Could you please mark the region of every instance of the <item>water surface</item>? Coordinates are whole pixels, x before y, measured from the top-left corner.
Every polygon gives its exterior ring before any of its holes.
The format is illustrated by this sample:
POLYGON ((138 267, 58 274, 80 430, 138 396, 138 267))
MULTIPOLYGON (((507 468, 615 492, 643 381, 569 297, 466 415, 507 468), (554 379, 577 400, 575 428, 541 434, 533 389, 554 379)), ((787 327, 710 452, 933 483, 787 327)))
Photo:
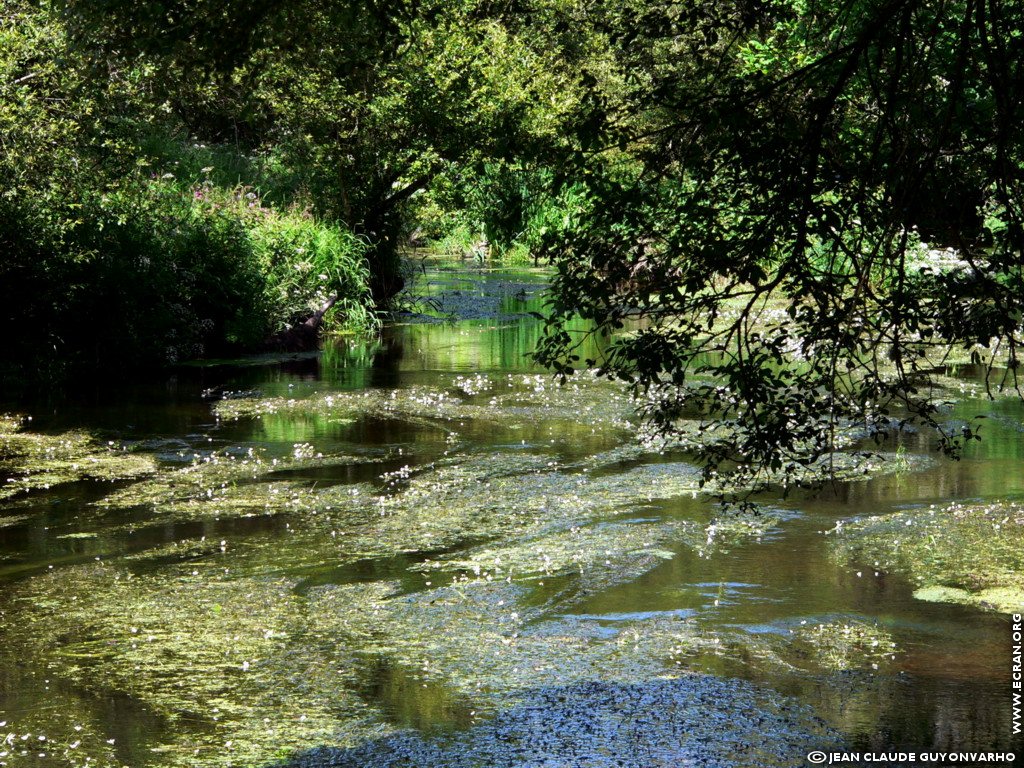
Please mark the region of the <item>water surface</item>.
MULTIPOLYGON (((773 521, 751 536, 707 535, 720 509, 685 486, 685 457, 637 453, 618 389, 589 379, 579 395, 561 395, 528 358, 542 326, 526 313, 540 309, 545 275, 434 265, 421 276, 420 292, 432 300, 388 324, 379 340, 333 339, 321 353, 184 367, 158 383, 123 385, 115 374, 54 400, 5 404, 3 410, 32 414, 34 432, 86 430, 102 441, 155 457, 164 474, 206 459, 280 461, 280 469, 210 481, 205 498, 163 488, 168 503, 103 504, 139 481, 65 483, 6 500, 0 510, 0 609, 5 620, 0 685, 0 736, 11 733, 0 765, 269 765, 284 759, 315 765, 319 744, 354 750, 346 760, 385 764, 408 729, 428 740, 434 761, 473 753, 474 735, 514 724, 532 695, 568 730, 582 726, 569 703, 595 695, 681 701, 663 681, 693 673, 712 674, 696 712, 738 706, 727 694, 771 695, 820 721, 828 737, 778 728, 777 764, 800 764, 797 746, 828 738, 852 748, 1024 751, 1009 732, 1009 624, 1004 614, 916 600, 907 575, 836 561, 825 533, 840 521, 956 500, 1019 499, 1024 491, 1024 408, 1016 401, 963 400, 950 418, 988 412, 984 437, 959 463, 946 460, 786 499, 764 499, 773 521), (343 393, 396 393, 412 398, 399 407, 283 411, 237 420, 217 419, 213 405, 223 398, 302 400, 343 393), (794 640, 816 625, 868 627, 896 649, 890 656, 835 659, 794 640), (537 671, 505 668, 468 649, 478 635, 504 640, 537 671), (422 531, 404 531, 393 519, 415 521, 422 531), (267 496, 261 507, 245 494, 250 487, 267 496), (552 698, 552 681, 565 682, 565 696, 552 698), (421 399, 450 396, 449 405, 421 399)), ((752 739, 757 724, 727 716, 721 741, 752 739)), ((702 759, 709 765, 752 765, 731 746, 702 759)), ((909 435, 902 442, 909 454, 934 455, 929 435, 909 435)), ((645 765, 639 753, 618 757, 645 765)))

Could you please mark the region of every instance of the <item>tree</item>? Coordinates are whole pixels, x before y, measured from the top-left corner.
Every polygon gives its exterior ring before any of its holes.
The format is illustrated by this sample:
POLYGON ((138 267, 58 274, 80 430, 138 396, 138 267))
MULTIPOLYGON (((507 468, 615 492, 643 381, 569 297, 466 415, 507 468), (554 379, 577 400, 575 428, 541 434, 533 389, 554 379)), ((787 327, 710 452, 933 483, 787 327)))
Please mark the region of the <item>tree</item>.
POLYGON ((80 47, 93 51, 96 59, 123 64, 144 57, 160 70, 148 80, 193 135, 212 141, 239 141, 253 152, 270 154, 291 170, 320 216, 340 220, 368 239, 375 296, 383 302, 401 286, 396 248, 404 227, 404 206, 436 177, 456 165, 466 166, 559 142, 568 116, 574 113, 577 75, 570 46, 553 56, 552 25, 562 23, 561 38, 572 39, 572 29, 561 17, 564 3, 548 0, 516 8, 478 0, 411 2, 404 0, 305 2, 218 0, 181 0, 147 4, 142 15, 136 3, 119 0, 69 0, 64 13, 80 47))
POLYGON ((595 72, 584 100, 592 107, 578 128, 578 150, 560 158, 561 177, 582 203, 546 241, 557 272, 546 333, 537 357, 565 373, 579 364, 579 335, 567 329, 574 316, 592 321, 594 334, 612 337, 603 359, 586 361, 644 393, 646 414, 664 436, 678 436, 693 418, 702 422, 706 477, 729 468, 738 488, 807 481, 809 468, 828 470, 836 446, 856 435, 882 436, 915 420, 938 430, 941 448, 955 456, 978 428, 946 429, 928 379, 953 347, 964 349, 1004 385, 1016 385, 1022 317, 1022 86, 1024 7, 995 0, 776 0, 765 2, 737 0, 729 3, 601 4, 590 18, 611 39, 622 78, 612 87, 595 72), (934 248, 954 247, 958 263, 939 265, 934 248))
MULTIPOLYGON (((104 57, 70 34, 67 23, 46 4, 9 0, 0 12, 0 241, 0 332, 9 344, 0 368, 0 382, 17 387, 55 378, 73 367, 96 367, 116 359, 121 365, 156 366, 195 356, 251 349, 313 300, 320 298, 328 278, 341 302, 333 316, 354 325, 367 323, 368 281, 363 245, 343 229, 293 206, 263 208, 243 178, 235 175, 216 187, 198 156, 214 157, 191 141, 166 141, 178 159, 192 155, 194 169, 188 173, 170 160, 156 172, 146 145, 182 129, 169 98, 173 92, 185 104, 203 104, 213 92, 198 75, 172 85, 160 83, 160 69, 145 56, 104 57)), ((239 169, 248 160, 237 148, 218 154, 239 169)))

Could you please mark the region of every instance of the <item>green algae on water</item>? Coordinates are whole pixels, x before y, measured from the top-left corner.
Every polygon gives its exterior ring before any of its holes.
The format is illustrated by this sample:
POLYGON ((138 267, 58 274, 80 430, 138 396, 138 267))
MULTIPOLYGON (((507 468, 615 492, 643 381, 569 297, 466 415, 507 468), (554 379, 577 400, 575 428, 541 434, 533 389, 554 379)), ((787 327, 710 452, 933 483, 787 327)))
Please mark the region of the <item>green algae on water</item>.
POLYGON ((684 521, 651 524, 607 522, 569 528, 534 537, 525 537, 496 545, 485 545, 436 560, 428 560, 414 568, 421 571, 452 570, 500 578, 541 578, 573 572, 584 574, 588 571, 611 569, 620 577, 639 568, 647 570, 661 559, 669 559, 674 555, 666 547, 686 536, 694 526, 684 521))
MULTIPOLYGON (((562 596, 537 604, 534 583, 549 573, 582 571, 587 586, 638 576, 668 555, 667 546, 678 539, 703 540, 700 526, 668 521, 618 519, 642 502, 694 493, 695 469, 681 464, 648 465, 595 476, 560 466, 549 459, 492 451, 414 468, 384 481, 385 488, 356 494, 345 485, 297 490, 287 548, 250 539, 179 542, 161 554, 196 559, 163 566, 157 572, 133 570, 143 553, 125 565, 71 567, 24 583, 11 597, 3 622, 19 645, 9 650, 90 691, 123 693, 173 724, 156 745, 161 766, 266 764, 275 755, 326 743, 355 748, 394 731, 386 715, 363 698, 359 670, 384 662, 465 702, 477 712, 500 712, 529 700, 538 685, 632 684, 678 676, 681 662, 699 652, 712 652, 720 643, 686 618, 657 617, 607 623, 565 612, 573 601, 562 596), (469 569, 451 584, 431 586, 433 564, 421 569, 422 590, 405 593, 386 580, 322 586, 302 591, 286 568, 459 545, 479 536, 498 540, 463 551, 465 563, 437 558, 442 568, 469 569), (496 555, 515 565, 515 571, 497 570, 487 562, 496 555), (10 627, 33 625, 32 637, 10 627), (473 575, 473 560, 482 564, 480 577, 473 575)), ((228 465, 229 483, 210 462, 141 484, 153 505, 184 503, 222 515, 224 498, 261 486, 275 488, 258 467, 228 465)))
POLYGON ((729 547, 754 539, 759 540, 777 528, 782 521, 785 514, 782 510, 769 508, 762 505, 748 505, 740 508, 721 507, 715 516, 704 528, 705 540, 696 546, 699 553, 706 556, 715 551, 727 551, 729 547))
POLYGON ((128 452, 111 442, 104 443, 85 432, 72 431, 54 435, 23 431, 29 419, 8 414, 0 416, 0 501, 36 490, 44 490, 56 485, 84 480, 103 480, 108 481, 143 477, 154 472, 156 467, 153 457, 128 452))
POLYGON ((838 524, 832 531, 834 552, 839 559, 852 564, 904 573, 919 587, 914 595, 923 600, 962 603, 1003 612, 1020 612, 1024 607, 1024 507, 1018 502, 989 502, 985 503, 957 503, 910 510, 838 524))
MULTIPOLYGON (((196 458, 189 466, 165 469, 153 477, 118 490, 96 502, 97 507, 120 509, 142 506, 149 506, 164 518, 193 519, 250 516, 308 509, 303 497, 309 483, 275 479, 287 472, 377 463, 381 458, 366 456, 324 456, 298 444, 290 457, 269 458, 251 448, 244 456, 225 451, 213 452, 196 458)), ((352 484, 350 490, 359 488, 352 484)))
MULTIPOLYGON (((535 685, 560 685, 588 680, 633 680, 669 674, 670 655, 677 649, 708 642, 690 622, 680 619, 654 620, 625 625, 611 636, 590 619, 568 615, 551 616, 548 608, 526 605, 529 590, 521 585, 481 578, 405 595, 398 595, 377 603, 362 616, 349 616, 345 630, 351 632, 354 623, 362 621, 367 642, 363 653, 385 656, 393 663, 448 686, 480 707, 490 709, 513 702, 526 690, 535 685)), ((324 587, 311 595, 311 599, 326 607, 317 610, 322 616, 343 615, 343 611, 328 608, 348 599, 348 592, 324 587)))
MULTIPOLYGON (((650 690, 689 723, 698 722, 692 699, 703 683, 681 679, 689 658, 728 651, 721 640, 684 615, 627 616, 614 619, 571 613, 583 595, 639 577, 685 546, 699 551, 763 535, 782 519, 774 513, 750 519, 720 515, 708 526, 671 518, 659 501, 701 496, 699 470, 686 462, 643 463, 651 448, 631 441, 631 402, 608 384, 587 376, 560 388, 545 377, 457 377, 450 387, 317 395, 306 400, 260 399, 223 401, 216 408, 221 419, 309 415, 347 422, 367 416, 438 426, 455 436, 446 454, 429 463, 378 456, 321 456, 312 444, 296 444, 292 455, 270 460, 260 452, 217 451, 197 457, 191 466, 166 467, 97 501, 96 509, 132 513, 131 530, 178 521, 200 521, 207 536, 168 541, 105 566, 74 566, 20 583, 5 602, 0 622, 15 641, 7 656, 27 660, 84 691, 124 695, 171 726, 152 741, 155 765, 261 766, 321 743, 354 750, 391 738, 396 726, 383 706, 366 695, 366 671, 383 667, 478 715, 511 712, 538 700, 538 689, 622 691, 627 698, 650 690), (581 458, 521 451, 519 438, 537 419, 603 433, 603 452, 581 458), (504 447, 475 450, 456 435, 467 420, 520 431, 504 447), (303 471, 387 462, 359 484, 303 479, 303 471), (275 516, 255 534, 239 535, 233 521, 251 516, 275 516)), ((752 699, 744 694, 728 701, 731 717, 752 699)), ((559 706, 546 701, 547 716, 558 717, 559 706)))
POLYGON ((560 387, 549 377, 538 375, 511 375, 498 379, 456 377, 450 389, 416 386, 399 389, 325 393, 302 399, 290 399, 281 397, 222 400, 214 406, 214 413, 220 419, 228 421, 279 414, 312 415, 339 420, 348 420, 365 416, 402 419, 411 422, 431 422, 443 425, 465 420, 501 423, 512 427, 539 421, 561 421, 623 430, 632 428, 633 403, 625 392, 592 374, 582 372, 560 387))
MULTIPOLYGON (((10 643, 1 654, 43 666, 48 674, 96 693, 113 692, 125 695, 171 725, 155 748, 161 766, 248 766, 269 762, 271 756, 325 742, 353 744, 388 731, 378 712, 359 696, 353 645, 343 637, 328 635, 288 579, 234 579, 204 571, 201 575, 184 568, 169 569, 159 576, 137 575, 113 566, 94 565, 66 568, 19 586, 0 620, 10 643), (10 631, 28 622, 35 630, 31 633, 10 631)), ((349 596, 347 610, 359 613, 388 590, 368 588, 349 596)), ((94 764, 107 765, 92 743, 82 746, 82 759, 90 755, 94 764)), ((343 626, 343 619, 333 619, 331 627, 343 626)))
POLYGON ((876 624, 860 620, 834 620, 824 622, 803 624, 792 630, 796 652, 800 656, 810 658, 818 665, 828 670, 846 670, 869 667, 876 668, 896 658, 897 646, 890 633, 876 624))
POLYGON ((1024 588, 1017 586, 989 587, 973 592, 952 587, 941 586, 921 587, 913 592, 913 597, 923 601, 961 604, 973 606, 1004 613, 1018 613, 1024 610, 1024 588))
MULTIPOLYGON (((696 469, 684 464, 650 465, 593 477, 587 472, 570 471, 548 458, 509 452, 491 452, 450 457, 430 464, 383 473, 381 489, 364 484, 311 487, 306 483, 271 481, 265 464, 214 459, 169 473, 118 491, 97 503, 106 508, 151 504, 156 512, 154 524, 167 519, 215 519, 261 515, 288 515, 293 546, 277 560, 295 567, 323 562, 341 564, 358 560, 448 549, 462 544, 504 537, 516 548, 522 540, 579 527, 601 519, 634 511, 647 502, 696 494, 696 469)), ((635 535, 638 546, 644 532, 625 525, 602 533, 594 527, 591 540, 597 548, 600 539, 635 535)), ((599 554, 587 554, 586 560, 598 562, 599 554)))
MULTIPOLYGON (((240 766, 269 763, 273 756, 326 743, 352 749, 394 732, 383 713, 362 699, 359 669, 378 659, 440 685, 482 712, 494 712, 530 699, 538 685, 564 686, 610 680, 626 684, 669 676, 672 659, 708 641, 686 620, 670 619, 630 622, 611 635, 585 616, 551 615, 550 608, 523 606, 528 590, 505 582, 480 580, 404 595, 385 582, 322 587, 300 596, 291 580, 188 571, 189 566, 173 567, 157 575, 136 575, 115 566, 72 567, 20 585, 0 621, 6 629, 29 621, 36 631, 5 650, 89 691, 122 693, 171 723, 154 747, 161 766, 240 766)), ((83 751, 99 765, 101 743, 90 740, 83 751)))
MULTIPOLYGON (((62 697, 61 705, 41 710, 37 708, 19 712, 4 712, 5 720, 0 721, 0 766, 41 765, 57 765, 63 768, 122 768, 126 762, 119 758, 119 746, 115 738, 111 738, 107 724, 98 716, 89 695, 71 695, 62 697)), ((38 675, 14 673, 20 677, 16 682, 28 687, 39 684, 38 675)))

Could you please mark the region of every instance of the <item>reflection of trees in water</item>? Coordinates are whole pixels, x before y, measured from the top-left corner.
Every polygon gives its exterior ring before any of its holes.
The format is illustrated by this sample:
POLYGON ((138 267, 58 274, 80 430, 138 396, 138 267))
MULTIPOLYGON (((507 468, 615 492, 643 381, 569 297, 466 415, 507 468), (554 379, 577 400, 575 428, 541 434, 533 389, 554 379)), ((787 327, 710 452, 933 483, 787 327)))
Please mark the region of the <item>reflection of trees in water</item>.
MULTIPOLYGON (((923 671, 919 675, 860 677, 854 685, 846 676, 829 681, 818 688, 818 710, 828 723, 847 735, 852 747, 883 751, 895 749, 948 751, 983 750, 1020 750, 1020 742, 1015 743, 1010 733, 1008 685, 988 680, 951 679, 928 675, 923 671)), ((941 658, 936 657, 935 675, 942 675, 941 658)))
POLYGON ((995 458, 985 461, 972 460, 952 461, 938 455, 931 466, 922 470, 884 475, 866 481, 842 484, 826 489, 822 499, 831 499, 856 509, 874 509, 875 515, 891 509, 894 503, 904 504, 912 501, 989 497, 1020 492, 1022 480, 1017 470, 1017 463, 995 458))
POLYGON ((320 367, 317 358, 311 356, 309 357, 299 357, 295 359, 285 361, 281 365, 281 372, 287 376, 296 378, 303 381, 315 381, 319 379, 320 367))
MULTIPOLYGON (((929 697, 928 703, 933 712, 933 738, 936 745, 943 748, 954 748, 964 744, 986 745, 995 749, 1008 749, 1014 746, 1010 721, 1008 686, 1004 684, 985 686, 994 690, 971 691, 972 686, 965 686, 962 681, 945 681, 929 697)), ((1018 752, 1022 743, 1018 738, 1016 747, 1018 752)))
POLYGON ((400 333, 400 329, 392 327, 385 327, 373 351, 372 363, 369 372, 368 386, 393 388, 398 386, 401 382, 401 363, 405 355, 404 334, 400 333))

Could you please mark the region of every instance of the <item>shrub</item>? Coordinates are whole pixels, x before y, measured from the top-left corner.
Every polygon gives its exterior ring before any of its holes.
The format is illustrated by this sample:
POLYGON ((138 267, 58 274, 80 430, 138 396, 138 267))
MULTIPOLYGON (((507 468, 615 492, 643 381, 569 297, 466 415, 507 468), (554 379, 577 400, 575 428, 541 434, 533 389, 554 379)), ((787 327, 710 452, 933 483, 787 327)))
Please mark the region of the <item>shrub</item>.
POLYGON ((23 200, 17 205, 0 205, 0 234, 8 251, 19 255, 4 265, 1 293, 9 332, 17 336, 21 347, 14 357, 47 372, 52 361, 99 366, 115 360, 128 365, 157 366, 205 355, 250 350, 262 344, 273 333, 323 307, 331 293, 338 292, 337 302, 324 319, 331 327, 370 327, 376 321, 371 313, 364 243, 339 225, 322 222, 297 209, 278 211, 263 206, 257 193, 245 187, 222 189, 209 182, 184 183, 167 174, 160 177, 134 179, 104 193, 86 193, 82 202, 53 204, 52 199, 23 200))

